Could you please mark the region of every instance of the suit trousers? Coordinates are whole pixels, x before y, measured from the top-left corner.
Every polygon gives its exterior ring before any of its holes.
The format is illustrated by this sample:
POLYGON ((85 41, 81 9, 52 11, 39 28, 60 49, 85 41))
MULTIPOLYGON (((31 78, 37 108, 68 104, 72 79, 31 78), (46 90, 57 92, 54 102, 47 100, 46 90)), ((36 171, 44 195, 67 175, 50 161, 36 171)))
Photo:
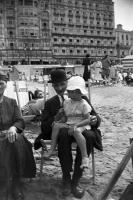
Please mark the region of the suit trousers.
MULTIPOLYGON (((70 173, 72 170, 73 160, 72 156, 72 152, 71 147, 73 141, 74 143, 74 137, 69 135, 68 134, 68 129, 66 128, 62 128, 59 133, 58 138, 58 155, 60 162, 63 175, 63 179, 67 181, 71 181, 71 177, 70 173)), ((78 183, 80 178, 81 178, 83 171, 80 167, 82 160, 81 153, 79 147, 77 146, 76 152, 76 156, 75 160, 73 173, 72 180, 72 184, 76 184, 75 185, 78 183)), ((83 134, 86 140, 87 151, 88 155, 89 156, 93 147, 94 147, 95 135, 93 131, 91 130, 86 130, 81 134, 83 134)))

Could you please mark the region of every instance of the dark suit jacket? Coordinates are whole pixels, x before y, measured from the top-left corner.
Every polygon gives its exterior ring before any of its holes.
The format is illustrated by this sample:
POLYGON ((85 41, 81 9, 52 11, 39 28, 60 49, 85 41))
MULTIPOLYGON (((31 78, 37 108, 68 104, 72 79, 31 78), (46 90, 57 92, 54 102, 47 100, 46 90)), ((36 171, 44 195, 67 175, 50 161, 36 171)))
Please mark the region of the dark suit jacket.
MULTIPOLYGON (((41 128, 42 134, 44 139, 51 139, 52 128, 52 124, 54 120, 54 117, 57 113, 60 107, 60 103, 59 98, 57 95, 53 97, 47 101, 46 101, 44 109, 42 113, 41 124, 41 128)), ((101 120, 100 118, 95 111, 93 107, 90 103, 86 96, 81 97, 84 99, 89 103, 92 108, 92 110, 90 114, 93 115, 97 116, 97 122, 95 126, 92 126, 92 129, 97 129, 100 125, 101 120)))

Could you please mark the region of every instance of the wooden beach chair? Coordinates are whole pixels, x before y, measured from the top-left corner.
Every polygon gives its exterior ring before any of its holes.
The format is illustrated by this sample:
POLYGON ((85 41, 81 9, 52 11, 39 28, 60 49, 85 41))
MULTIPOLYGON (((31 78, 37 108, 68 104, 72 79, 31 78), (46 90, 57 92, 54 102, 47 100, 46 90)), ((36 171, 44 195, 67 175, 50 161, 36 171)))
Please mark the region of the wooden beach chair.
MULTIPOLYGON (((27 86, 26 81, 10 81, 8 82, 7 83, 7 87, 4 93, 4 95, 10 98, 16 99, 18 105, 21 112, 22 107, 28 103, 29 101, 28 89, 27 86)), ((32 120, 35 116, 36 115, 26 115, 28 116, 23 116, 24 121, 27 122, 32 120)))

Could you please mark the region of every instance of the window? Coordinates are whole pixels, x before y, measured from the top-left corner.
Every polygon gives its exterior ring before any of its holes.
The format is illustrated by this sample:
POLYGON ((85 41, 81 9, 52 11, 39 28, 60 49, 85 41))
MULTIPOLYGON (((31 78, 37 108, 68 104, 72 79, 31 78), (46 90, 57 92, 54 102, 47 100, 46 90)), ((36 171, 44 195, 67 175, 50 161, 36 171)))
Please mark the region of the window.
POLYGON ((91 43, 93 43, 93 40, 91 40, 91 43))
POLYGON ((62 53, 65 53, 65 49, 62 49, 62 53))
POLYGON ((85 7, 87 6, 85 2, 82 2, 82 6, 85 7))
POLYGON ((88 53, 87 52, 87 50, 84 50, 84 54, 88 53))
POLYGON ((73 50, 70 50, 70 53, 73 53, 73 50))
POLYGON ((77 50, 77 53, 80 53, 80 50, 77 50))
POLYGON ((14 5, 16 3, 12 0, 11 1, 11 5, 14 5))
POLYGON ((13 32, 11 30, 9 33, 10 38, 11 37, 13 36, 13 32))
POLYGON ((87 23, 87 19, 83 20, 83 23, 86 24, 87 23))
POLYGON ((34 1, 34 6, 37 7, 38 6, 38 2, 36 1, 34 1))
POLYGON ((57 53, 57 49, 54 49, 54 53, 57 53))
POLYGON ((72 14, 72 10, 68 10, 68 13, 71 14, 72 14))
POLYGON ((29 1, 25 0, 24 3, 24 4, 28 6, 32 6, 33 4, 33 0, 27 0, 29 1))
POLYGON ((54 38, 54 42, 57 42, 57 38, 54 38))
POLYGON ((23 5, 23 0, 19 0, 18 4, 19 2, 19 5, 23 5))
POLYGON ((14 43, 10 43, 10 48, 13 49, 14 47, 14 43))

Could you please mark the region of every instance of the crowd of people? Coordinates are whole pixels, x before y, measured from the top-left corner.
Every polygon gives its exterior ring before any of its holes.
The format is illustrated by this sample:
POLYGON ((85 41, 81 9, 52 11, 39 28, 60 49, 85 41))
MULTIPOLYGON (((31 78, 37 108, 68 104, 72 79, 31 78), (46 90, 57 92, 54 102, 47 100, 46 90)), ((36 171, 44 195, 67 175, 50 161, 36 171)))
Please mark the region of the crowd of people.
POLYGON ((109 56, 107 55, 105 55, 102 59, 96 58, 97 59, 92 59, 88 53, 83 61, 84 71, 83 77, 86 82, 89 78, 90 80, 92 85, 113 85, 119 83, 130 85, 133 85, 133 71, 132 69, 128 70, 122 68, 122 66, 115 63, 115 61, 111 60, 109 56))

